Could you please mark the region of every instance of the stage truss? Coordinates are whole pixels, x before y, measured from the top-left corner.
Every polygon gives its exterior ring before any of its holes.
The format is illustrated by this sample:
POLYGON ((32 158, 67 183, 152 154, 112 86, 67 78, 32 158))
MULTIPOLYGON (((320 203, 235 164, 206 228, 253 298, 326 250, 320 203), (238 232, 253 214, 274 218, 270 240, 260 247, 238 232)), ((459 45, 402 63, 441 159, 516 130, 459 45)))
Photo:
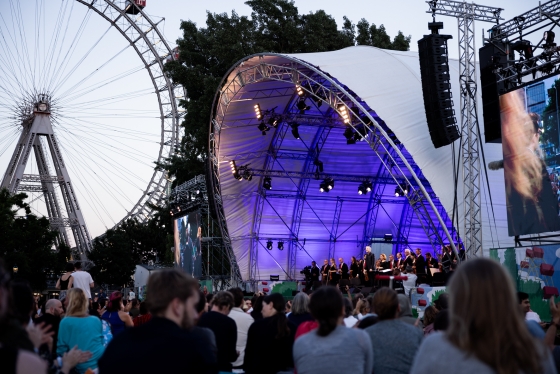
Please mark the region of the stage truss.
MULTIPOLYGON (((299 236, 303 206, 311 204, 306 196, 310 181, 331 177, 337 180, 361 181, 365 178, 375 182, 370 196, 364 225, 362 243, 368 242, 371 238, 378 211, 384 207, 381 192, 387 184, 409 186, 406 200, 408 209, 403 209, 400 222, 392 222, 399 229, 397 242, 401 249, 406 243, 408 233, 402 228, 416 216, 434 252, 440 252, 442 244, 450 243, 455 251, 452 227, 447 227, 443 217, 445 211, 433 193, 428 193, 425 186, 426 181, 419 176, 419 170, 413 165, 413 161, 403 155, 403 146, 385 124, 380 124, 364 102, 346 87, 324 72, 300 59, 279 54, 268 53, 250 56, 239 62, 228 72, 216 96, 210 131, 209 144, 212 177, 210 187, 214 197, 218 219, 224 240, 231 247, 232 240, 241 239, 229 237, 224 210, 224 200, 240 198, 244 196, 222 196, 219 180, 232 177, 231 173, 220 175, 220 164, 234 161, 239 165, 258 156, 266 156, 264 169, 246 168, 253 177, 288 178, 297 188, 296 192, 284 198, 295 199, 292 224, 287 224, 275 209, 271 199, 276 195, 268 191, 259 183, 253 220, 252 231, 244 237, 251 239, 249 258, 249 281, 254 282, 259 279, 258 263, 259 249, 266 251, 259 237, 260 225, 265 204, 274 210, 290 233, 290 239, 286 240, 288 247, 288 267, 284 271, 287 279, 296 280, 296 251, 306 251, 299 236), (253 98, 273 97, 283 95, 291 95, 291 100, 283 113, 264 113, 263 123, 274 116, 278 123, 268 150, 264 152, 236 154, 234 158, 224 158, 220 153, 220 134, 222 130, 240 125, 257 127, 261 121, 248 112, 243 120, 226 122, 227 110, 244 86, 265 81, 282 82, 282 88, 250 91, 253 98), (350 129, 358 140, 365 141, 381 162, 379 170, 374 174, 359 177, 318 171, 314 162, 318 158, 332 128, 350 129), (286 152, 281 147, 285 137, 294 121, 298 123, 319 128, 306 154, 286 152), (298 98, 296 87, 304 91, 306 97, 312 99, 315 105, 326 104, 330 108, 327 116, 317 117, 305 115, 297 108, 298 98), (305 163, 302 171, 293 171, 273 168, 276 159, 284 158, 301 160, 305 163), (288 63, 276 64, 266 62, 266 56, 283 58, 288 63), (260 63, 250 66, 244 66, 244 61, 257 57, 260 63), (349 115, 348 123, 342 120, 343 110, 349 115)), ((332 247, 341 233, 337 232, 339 212, 343 202, 337 200, 329 241, 329 255, 332 251, 332 247)), ((245 95, 243 100, 252 100, 245 95)))

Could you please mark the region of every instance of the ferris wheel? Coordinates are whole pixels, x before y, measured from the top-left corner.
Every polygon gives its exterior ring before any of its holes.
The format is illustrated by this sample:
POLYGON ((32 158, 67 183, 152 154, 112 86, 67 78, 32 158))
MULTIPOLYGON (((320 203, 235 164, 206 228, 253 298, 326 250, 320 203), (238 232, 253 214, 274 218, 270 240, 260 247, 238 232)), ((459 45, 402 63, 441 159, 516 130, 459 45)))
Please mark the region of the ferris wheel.
POLYGON ((179 108, 179 100, 185 97, 183 87, 173 84, 164 70, 165 63, 177 57, 177 50, 171 48, 160 30, 165 19, 147 15, 146 0, 43 0, 29 1, 7 0, 0 2, 0 172, 4 174, 2 185, 12 192, 26 192, 33 213, 49 217, 52 227, 61 233, 60 238, 83 255, 90 247, 90 239, 131 217, 143 221, 152 216, 151 205, 163 206, 170 180, 160 165, 178 150, 181 138, 179 123, 184 113, 179 108))

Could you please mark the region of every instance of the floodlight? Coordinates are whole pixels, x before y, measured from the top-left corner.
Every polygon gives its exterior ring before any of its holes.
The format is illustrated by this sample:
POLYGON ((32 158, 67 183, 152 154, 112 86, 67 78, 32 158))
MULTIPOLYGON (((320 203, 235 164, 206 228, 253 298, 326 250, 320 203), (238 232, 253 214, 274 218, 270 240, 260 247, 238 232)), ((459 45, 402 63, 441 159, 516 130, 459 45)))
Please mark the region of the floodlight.
POLYGON ((255 104, 254 107, 255 113, 258 120, 261 120, 262 118, 262 112, 260 106, 260 104, 255 104))
POLYGON ((291 132, 295 139, 300 139, 299 129, 299 124, 295 123, 291 123, 290 125, 292 129, 291 132))
POLYGON ((271 190, 272 188, 271 182, 271 178, 269 177, 265 177, 263 181, 263 188, 267 190, 271 190))
POLYGON ((280 241, 277 243, 278 249, 282 251, 284 248, 284 242, 282 241, 280 241))
POLYGON ((296 103, 297 108, 300 112, 300 114, 304 114, 305 112, 305 111, 310 109, 310 106, 307 105, 305 101, 305 99, 301 99, 303 100, 298 101, 297 105, 296 103))
POLYGON ((269 250, 272 250, 273 246, 273 242, 270 240, 268 240, 266 244, 266 248, 269 250))

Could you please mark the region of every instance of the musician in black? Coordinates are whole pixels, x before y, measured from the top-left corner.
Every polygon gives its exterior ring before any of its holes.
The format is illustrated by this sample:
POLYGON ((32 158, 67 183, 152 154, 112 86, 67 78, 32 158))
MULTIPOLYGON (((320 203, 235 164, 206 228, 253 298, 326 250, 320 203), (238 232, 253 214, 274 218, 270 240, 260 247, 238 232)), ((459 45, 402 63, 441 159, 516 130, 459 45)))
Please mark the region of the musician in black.
POLYGON ((451 270, 452 263, 451 248, 449 245, 443 247, 443 254, 441 262, 442 269, 444 273, 448 274, 451 270))
POLYGON ((428 283, 432 285, 432 280, 433 278, 432 273, 429 269, 438 269, 439 265, 437 259, 429 252, 427 252, 426 255, 427 278, 428 283))
POLYGON ((402 253, 398 252, 396 254, 396 258, 394 261, 393 268, 397 268, 397 269, 401 270, 402 265, 403 267, 403 262, 402 253))
POLYGON ((347 264, 345 264, 343 258, 339 258, 339 274, 342 280, 343 279, 349 279, 349 269, 347 264))
POLYGON ((311 271, 310 276, 311 274, 311 282, 318 282, 319 280, 319 276, 321 271, 317 265, 315 261, 312 261, 311 271))
POLYGON ((416 254, 417 256, 415 264, 416 270, 416 274, 418 277, 418 283, 422 283, 426 282, 426 261, 424 257, 420 248, 416 248, 416 254))
POLYGON ((414 259, 412 255, 411 254, 411 250, 407 248, 406 250, 405 248, 405 257, 404 262, 402 268, 406 269, 407 266, 413 267, 414 263, 414 259))
POLYGON ((360 265, 355 256, 352 256, 351 258, 350 271, 350 278, 354 278, 359 276, 360 272, 360 265))
POLYGON ((330 268, 329 261, 326 259, 325 258, 323 266, 321 267, 322 283, 324 285, 326 285, 328 281, 329 277, 329 273, 328 272, 330 268))
POLYGON ((364 269, 367 273, 369 279, 366 285, 372 286, 373 282, 375 267, 375 255, 371 252, 371 248, 370 246, 366 246, 365 251, 366 249, 366 253, 364 259, 364 269))
POLYGON ((331 285, 335 285, 337 284, 339 279, 338 268, 337 266, 334 258, 330 258, 330 266, 328 271, 329 273, 329 284, 331 285))

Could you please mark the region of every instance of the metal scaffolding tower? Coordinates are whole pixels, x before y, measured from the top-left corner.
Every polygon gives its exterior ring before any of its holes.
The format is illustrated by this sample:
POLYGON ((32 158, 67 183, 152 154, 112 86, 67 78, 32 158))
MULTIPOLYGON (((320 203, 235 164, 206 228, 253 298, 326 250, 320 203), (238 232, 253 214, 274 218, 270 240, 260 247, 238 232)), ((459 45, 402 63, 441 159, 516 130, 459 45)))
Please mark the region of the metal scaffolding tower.
POLYGON ((74 259, 87 260, 87 254, 91 249, 91 239, 84 220, 71 180, 52 126, 49 97, 40 94, 31 111, 27 108, 22 108, 22 131, 0 187, 5 188, 11 193, 22 192, 42 192, 44 197, 51 229, 59 232, 58 244, 63 242, 70 246, 66 228, 70 228, 74 238, 75 248, 72 254, 74 259), (33 150, 39 174, 24 174, 30 155, 33 150), (58 184, 66 210, 62 210, 57 195, 56 184, 58 184), (51 163, 56 175, 51 175, 51 163))
POLYGON ((462 237, 467 256, 478 256, 482 251, 482 233, 481 210, 480 177, 481 162, 479 156, 479 152, 481 144, 477 110, 476 93, 477 89, 476 74, 476 61, 474 21, 493 22, 499 23, 500 14, 503 9, 464 2, 445 0, 427 1, 430 9, 427 13, 431 13, 435 20, 435 15, 441 15, 455 17, 458 21, 459 75, 461 91, 461 149, 462 155, 463 175, 464 225, 462 237))

